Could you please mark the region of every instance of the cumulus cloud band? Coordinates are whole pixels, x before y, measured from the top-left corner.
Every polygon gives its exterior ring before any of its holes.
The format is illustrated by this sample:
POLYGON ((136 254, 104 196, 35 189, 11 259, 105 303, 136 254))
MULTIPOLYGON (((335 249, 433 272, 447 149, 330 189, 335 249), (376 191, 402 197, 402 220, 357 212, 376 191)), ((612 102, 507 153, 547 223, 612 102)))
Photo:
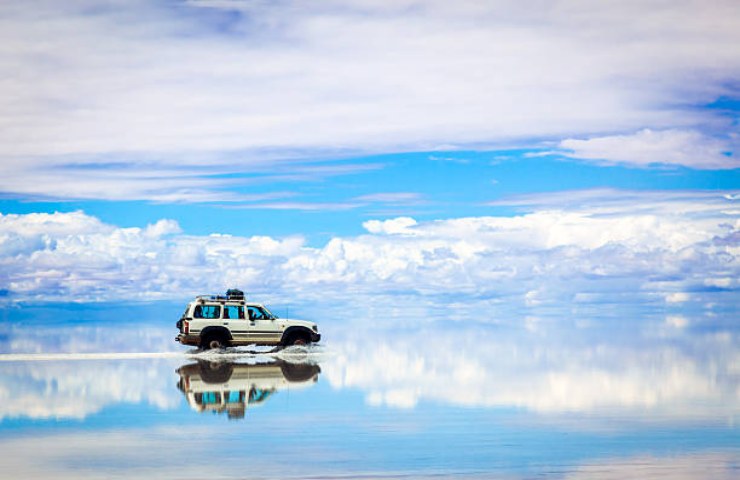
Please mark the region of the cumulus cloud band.
MULTIPOLYGON (((623 294, 656 298, 667 303, 680 303, 708 291, 733 291, 738 288, 740 225, 735 195, 694 192, 667 195, 612 191, 594 193, 586 208, 554 203, 548 208, 533 206, 529 212, 510 217, 471 217, 422 222, 406 217, 365 222, 368 233, 354 237, 334 237, 321 247, 309 247, 301 237, 272 238, 263 236, 241 237, 226 235, 193 236, 182 233, 176 223, 166 219, 143 228, 119 228, 80 212, 0 216, 0 260, 3 265, 0 286, 12 299, 40 296, 78 300, 180 298, 187 292, 219 291, 228 286, 239 285, 253 292, 299 292, 303 296, 323 295, 326 291, 378 293, 447 294, 517 298, 531 305, 623 294)), ((584 199, 584 192, 572 192, 575 197, 584 199)))

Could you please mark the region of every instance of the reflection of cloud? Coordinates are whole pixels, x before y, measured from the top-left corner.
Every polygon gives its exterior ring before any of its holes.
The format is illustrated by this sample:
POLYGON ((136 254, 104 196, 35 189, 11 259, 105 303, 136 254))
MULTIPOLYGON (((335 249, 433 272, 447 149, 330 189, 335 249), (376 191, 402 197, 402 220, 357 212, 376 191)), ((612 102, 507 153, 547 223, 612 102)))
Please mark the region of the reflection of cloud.
MULTIPOLYGON (((707 479, 728 480, 735 477, 738 454, 733 452, 695 453, 674 450, 672 455, 603 458, 582 451, 584 444, 567 442, 555 449, 562 457, 541 450, 522 457, 511 450, 489 445, 471 449, 465 432, 446 432, 448 444, 443 447, 433 445, 441 439, 424 437, 429 432, 423 431, 413 436, 415 440, 398 448, 399 437, 390 432, 380 433, 370 455, 366 439, 359 438, 338 419, 332 418, 330 435, 323 435, 320 427, 296 431, 294 421, 287 425, 271 424, 249 430, 221 422, 207 426, 187 425, 148 428, 104 429, 80 432, 41 433, 0 438, 0 467, 8 478, 38 479, 127 479, 132 477, 172 479, 193 478, 244 478, 247 471, 249 478, 342 478, 355 477, 385 479, 390 478, 438 479, 442 477, 476 480, 492 478, 523 479, 556 477, 570 479, 707 479), (447 459, 443 467, 421 465, 412 458, 428 458, 431 451, 447 459), (470 468, 471 450, 473 459, 482 462, 470 468), (494 464, 489 455, 498 455, 494 464), (460 455, 456 461, 450 451, 460 455), (558 466, 554 474, 553 462, 558 466)), ((542 443, 534 441, 531 447, 543 447, 542 443)))
POLYGON ((661 480, 667 479, 676 480, 701 480, 705 479, 720 480, 729 480, 737 478, 737 464, 740 459, 737 454, 727 453, 698 453, 672 456, 644 456, 621 459, 602 460, 577 468, 576 471, 565 476, 566 480, 590 479, 597 478, 601 480, 622 480, 626 479, 661 480))
POLYGON ((160 323, 145 325, 134 323, 142 318, 130 316, 141 315, 145 310, 140 308, 128 310, 111 307, 109 311, 80 310, 80 318, 94 319, 98 323, 93 325, 55 325, 53 321, 40 326, 38 321, 32 329, 22 323, 23 320, 31 320, 34 313, 39 313, 29 306, 24 312, 27 316, 18 323, 8 325, 0 339, 0 352, 15 354, 47 354, 60 353, 85 354, 108 353, 176 352, 183 350, 173 340, 174 322, 179 312, 173 312, 166 322, 173 328, 165 330, 160 323), (111 316, 117 320, 126 319, 131 330, 122 335, 120 324, 110 322, 111 316))
POLYGON ((227 235, 192 236, 181 234, 176 223, 166 219, 142 228, 119 228, 79 212, 0 216, 0 286, 14 296, 77 300, 179 298, 183 292, 218 291, 235 284, 254 292, 300 291, 303 297, 325 296, 327 292, 446 294, 514 298, 533 307, 555 301, 600 302, 619 294, 664 302, 705 301, 704 295, 738 289, 740 225, 733 195, 684 192, 666 194, 608 191, 573 192, 581 207, 568 202, 566 194, 556 194, 548 208, 544 198, 514 199, 535 210, 512 217, 474 217, 422 222, 407 217, 365 221, 366 234, 353 237, 335 237, 319 248, 307 247, 302 238, 239 237, 227 235))
MULTIPOLYGON (((140 358, 119 354, 44 354, 38 355, 0 355, 0 420, 12 418, 51 419, 83 419, 104 409, 119 404, 147 404, 162 410, 171 410, 180 403, 181 397, 173 387, 177 367, 184 359, 178 354, 141 354, 140 358), (163 356, 175 358, 166 361, 163 356)), ((245 391, 249 394, 251 388, 271 392, 288 389, 293 391, 313 385, 318 379, 321 367, 304 359, 296 359, 287 354, 289 361, 279 359, 280 355, 252 354, 218 354, 203 352, 194 357, 199 363, 182 366, 177 371, 183 379, 187 375, 187 387, 201 391, 245 391), (206 365, 203 372, 199 365, 206 365)), ((186 396, 192 405, 192 391, 188 390, 186 396)), ((254 403, 254 398, 244 397, 250 404, 254 403)))
POLYGON ((723 422, 740 413, 739 379, 734 367, 740 360, 736 337, 730 334, 704 335, 657 324, 652 334, 634 332, 622 338, 608 327, 581 330, 568 325, 536 325, 529 329, 513 330, 454 323, 438 329, 374 332, 372 342, 364 335, 348 335, 331 343, 336 354, 324 367, 326 377, 335 388, 354 388, 364 390, 368 403, 410 408, 420 401, 432 401, 447 404, 486 407, 519 407, 547 414, 571 412, 608 417, 681 421, 709 420, 723 422))
MULTIPOLYGON (((215 429, 207 429, 190 426, 186 428, 156 428, 69 433, 49 434, 0 439, 0 444, 4 453, 0 461, 3 472, 13 478, 52 478, 63 479, 132 478, 132 470, 138 478, 213 478, 213 462, 200 461, 187 453, 209 451, 209 459, 218 458, 224 462, 219 465, 219 475, 238 475, 238 469, 226 458, 225 449, 219 450, 218 433, 215 429)), ((254 458, 251 463, 268 471, 259 459, 254 458)))
POLYGON ((161 409, 171 409, 181 402, 172 385, 174 364, 165 360, 144 360, 112 361, 68 361, 6 362, 0 363, 0 419, 24 417, 39 419, 53 418, 60 419, 70 418, 81 419, 98 412, 107 406, 123 403, 145 403, 161 409))
MULTIPOLYGON (((654 478, 702 478, 698 465, 713 478, 729 478, 738 455, 733 451, 714 453, 733 437, 732 430, 716 429, 740 412, 740 357, 734 330, 713 332, 702 327, 702 319, 686 316, 681 329, 666 321, 629 321, 597 324, 595 319, 551 321, 545 318, 527 318, 528 330, 507 324, 481 325, 471 315, 442 327, 440 322, 396 322, 406 311, 389 312, 392 330, 366 312, 362 318, 331 325, 319 378, 334 387, 309 389, 301 401, 294 393, 270 400, 270 409, 256 410, 247 428, 210 416, 191 415, 176 387, 178 363, 163 360, 0 362, 0 418, 84 419, 69 423, 19 421, 21 429, 10 428, 0 434, 0 471, 17 478, 129 478, 133 475, 155 478, 210 478, 218 464, 218 475, 232 477, 306 477, 329 478, 341 476, 439 478, 441 470, 457 478, 487 478, 490 472, 521 479, 551 474, 554 461, 563 477, 654 478), (361 407, 356 391, 361 391, 370 405, 391 405, 405 410, 361 407), (692 436, 692 441, 672 443, 673 429, 692 436), (607 433, 589 427, 609 421, 607 433), (563 424, 579 434, 563 438, 563 424), (168 411, 153 416, 146 404, 168 411), (551 451, 553 435, 564 441, 551 451), (122 404, 133 404, 134 408, 113 408, 122 404), (419 401, 428 405, 412 411, 419 401)), ((266 380, 260 371, 265 354, 245 358, 239 382, 266 380)), ((217 364, 207 379, 191 365, 184 368, 217 388, 240 388, 231 370, 227 385, 217 364)), ((93 327, 80 327, 75 331, 89 352, 98 334, 93 327)), ((210 352, 202 358, 216 361, 221 354, 210 352)), ((11 331, 11 343, 24 332, 11 331)), ((297 373, 316 373, 302 367, 297 373)))
MULTIPOLYGON (((305 312, 319 324, 327 354, 323 378, 338 388, 361 389, 371 404, 387 404, 408 408, 428 399, 448 404, 488 407, 515 406, 542 412, 578 412, 592 414, 625 410, 632 416, 648 410, 653 418, 671 417, 721 420, 737 415, 740 405, 740 355, 734 315, 708 312, 704 317, 682 310, 652 315, 640 315, 628 304, 606 309, 599 315, 586 315, 578 306, 546 316, 502 317, 496 300, 464 300, 448 296, 422 301, 416 296, 389 295, 385 296, 353 296, 344 301, 304 302, 293 311, 305 312)), ((12 354, 37 353, 97 354, 151 352, 185 352, 174 340, 174 320, 181 310, 177 306, 170 319, 155 319, 148 307, 138 307, 127 313, 142 320, 132 325, 125 336, 120 335, 120 326, 108 320, 121 317, 123 310, 86 305, 72 312, 86 323, 42 327, 40 319, 24 316, 4 328, 1 351, 12 354), (30 321, 39 326, 31 328, 22 326, 30 321)), ((55 385, 54 375, 74 375, 75 362, 49 363, 29 364, 33 371, 11 370, 25 390, 44 397, 48 385, 55 385)), ((124 369, 114 373, 139 389, 134 373, 124 369)), ((71 387, 54 393, 72 399, 74 383, 66 382, 71 387)), ((46 313, 51 320, 65 316, 52 309, 46 313)), ((25 364, 0 363, 1 368, 19 368, 25 364)), ((144 390, 133 391, 134 398, 142 398, 144 390)), ((93 405, 105 396, 92 396, 93 405)), ((29 403, 42 404, 48 400, 41 398, 29 403)), ((143 366, 139 360, 122 363, 143 366)), ((96 392, 104 389, 89 387, 85 391, 96 392)), ((112 367, 114 362, 99 362, 112 367)))

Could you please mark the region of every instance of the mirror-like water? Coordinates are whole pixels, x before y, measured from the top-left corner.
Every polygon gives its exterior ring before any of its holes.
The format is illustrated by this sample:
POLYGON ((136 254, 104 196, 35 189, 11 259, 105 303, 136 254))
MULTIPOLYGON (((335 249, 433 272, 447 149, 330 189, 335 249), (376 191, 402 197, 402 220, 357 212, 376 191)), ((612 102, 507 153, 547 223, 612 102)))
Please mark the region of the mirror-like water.
POLYGON ((54 323, 40 310, 34 320, 18 319, 18 311, 6 311, 0 346, 0 470, 10 478, 129 478, 132 474, 163 478, 338 478, 364 476, 372 478, 442 477, 507 478, 736 478, 740 472, 740 350, 732 316, 666 315, 616 320, 612 318, 529 317, 507 322, 430 319, 414 322, 393 322, 394 314, 346 321, 322 321, 325 341, 318 347, 277 352, 245 348, 203 354, 174 344, 171 320, 134 322, 124 333, 103 309, 65 317, 54 323))

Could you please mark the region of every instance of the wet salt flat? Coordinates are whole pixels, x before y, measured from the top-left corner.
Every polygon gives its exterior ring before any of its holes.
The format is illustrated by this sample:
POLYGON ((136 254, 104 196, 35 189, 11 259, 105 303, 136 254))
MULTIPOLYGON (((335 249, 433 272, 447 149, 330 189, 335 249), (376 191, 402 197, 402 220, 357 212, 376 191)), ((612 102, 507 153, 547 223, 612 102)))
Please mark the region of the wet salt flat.
POLYGON ((736 478, 740 472, 740 352, 733 314, 594 316, 557 315, 463 320, 429 316, 402 323, 410 308, 383 315, 376 311, 344 321, 318 318, 325 340, 319 347, 278 352, 249 347, 205 354, 174 344, 173 318, 162 319, 160 306, 138 306, 140 321, 123 337, 109 319, 118 307, 63 307, 38 308, 33 319, 20 321, 21 310, 5 309, 0 343, 0 469, 7 478, 129 478, 133 475, 163 478, 643 478, 736 478), (56 311, 57 324, 48 322, 56 311))

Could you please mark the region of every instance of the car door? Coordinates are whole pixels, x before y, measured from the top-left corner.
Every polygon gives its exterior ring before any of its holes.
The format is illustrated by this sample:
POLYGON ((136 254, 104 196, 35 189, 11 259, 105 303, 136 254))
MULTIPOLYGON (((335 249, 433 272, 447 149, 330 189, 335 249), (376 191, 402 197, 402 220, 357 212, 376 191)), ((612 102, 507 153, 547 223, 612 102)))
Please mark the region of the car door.
POLYGON ((225 326, 230 329, 234 344, 248 344, 250 340, 249 337, 249 322, 245 319, 244 308, 242 305, 227 305, 224 306, 222 319, 225 326))
POLYGON ((251 306, 247 306, 249 321, 249 337, 252 342, 262 344, 278 344, 282 336, 282 332, 278 324, 272 316, 265 310, 258 306, 251 306))

